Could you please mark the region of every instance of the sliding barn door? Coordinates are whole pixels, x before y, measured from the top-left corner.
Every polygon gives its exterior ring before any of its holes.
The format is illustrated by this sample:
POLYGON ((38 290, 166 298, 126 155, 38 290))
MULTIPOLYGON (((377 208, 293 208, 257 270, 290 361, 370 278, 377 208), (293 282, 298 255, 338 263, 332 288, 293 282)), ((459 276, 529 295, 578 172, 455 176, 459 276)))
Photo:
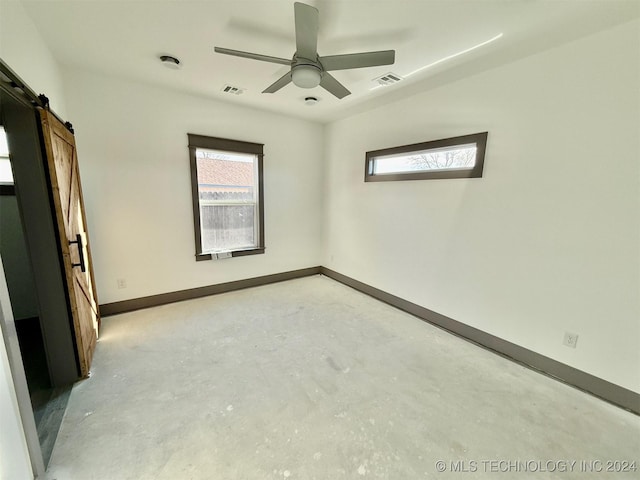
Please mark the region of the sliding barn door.
POLYGON ((93 275, 89 240, 86 229, 86 222, 74 136, 60 121, 47 110, 40 110, 43 134, 58 229, 61 242, 60 246, 65 271, 68 295, 74 326, 76 343, 82 377, 88 376, 97 339, 100 319, 93 275))

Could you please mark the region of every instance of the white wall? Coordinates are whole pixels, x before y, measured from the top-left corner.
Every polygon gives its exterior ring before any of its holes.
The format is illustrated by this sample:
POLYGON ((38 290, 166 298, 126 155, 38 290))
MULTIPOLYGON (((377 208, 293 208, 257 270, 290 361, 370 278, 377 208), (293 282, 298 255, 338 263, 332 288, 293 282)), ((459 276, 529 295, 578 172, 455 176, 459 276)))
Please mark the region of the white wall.
MULTIPOLYGON (((5 342, 0 338, 0 470, 0 479, 23 480, 33 478, 31 466, 28 454, 26 441, 20 417, 16 395, 5 342)), ((12 316, 2 263, 0 258, 0 336, 7 335, 3 330, 3 323, 10 321, 12 316)))
POLYGON ((287 271, 319 265, 321 248, 321 232, 323 135, 321 125, 235 105, 196 97, 142 84, 124 81, 76 70, 65 71, 69 118, 76 127, 76 138, 98 291, 99 303, 106 303, 287 271), (195 261, 194 235, 187 133, 215 136, 265 144, 264 179, 266 253, 217 261, 195 261), (126 279, 127 289, 117 289, 118 278, 126 279))
POLYGON ((4 1, 0 2, 0 58, 9 65, 36 94, 44 94, 49 98, 51 109, 64 118, 66 114, 66 107, 64 99, 62 79, 59 67, 52 55, 20 1, 4 1))
POLYGON ((640 393, 640 282, 639 136, 640 132, 639 21, 634 21, 522 60, 328 125, 326 130, 325 249, 323 265, 388 292, 632 390, 640 393), (484 179, 472 179, 363 183, 365 151, 489 130, 484 179), (576 350, 561 345, 565 329, 580 335, 576 350))

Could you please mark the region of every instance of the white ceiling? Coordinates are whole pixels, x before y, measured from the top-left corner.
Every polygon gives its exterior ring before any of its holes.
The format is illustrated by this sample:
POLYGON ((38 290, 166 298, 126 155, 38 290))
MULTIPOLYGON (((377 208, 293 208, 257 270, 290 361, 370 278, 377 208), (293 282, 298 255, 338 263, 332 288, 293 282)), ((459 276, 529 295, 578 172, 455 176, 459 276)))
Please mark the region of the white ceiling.
POLYGON ((329 121, 445 81, 453 80, 640 16, 640 0, 306 0, 319 9, 320 26, 318 48, 320 56, 388 49, 396 49, 396 64, 389 66, 331 72, 353 93, 340 101, 321 88, 301 89, 291 84, 274 94, 261 94, 262 90, 284 74, 289 67, 213 53, 214 45, 290 59, 295 49, 293 0, 236 0, 106 1, 102 0, 44 1, 23 0, 26 9, 57 60, 64 65, 157 85, 210 98, 214 98, 318 121, 329 121), (373 79, 390 71, 406 78, 399 84, 377 88, 373 79), (169 70, 157 60, 162 53, 180 58, 181 70, 169 70), (238 96, 222 93, 225 84, 241 87, 245 92, 238 96), (319 97, 319 104, 309 107, 302 100, 310 95, 319 97), (448 58, 492 39, 496 39, 465 53, 448 58))

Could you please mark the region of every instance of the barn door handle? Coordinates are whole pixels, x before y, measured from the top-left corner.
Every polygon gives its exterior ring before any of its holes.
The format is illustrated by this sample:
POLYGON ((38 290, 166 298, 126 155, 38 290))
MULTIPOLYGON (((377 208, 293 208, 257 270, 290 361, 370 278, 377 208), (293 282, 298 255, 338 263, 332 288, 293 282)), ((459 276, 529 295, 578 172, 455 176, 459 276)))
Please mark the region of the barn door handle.
POLYGON ((84 259, 83 249, 82 238, 81 234, 76 234, 76 240, 72 241, 69 241, 69 244, 77 244, 78 248, 79 258, 79 263, 72 263, 71 267, 80 267, 82 272, 86 272, 85 260, 84 259))

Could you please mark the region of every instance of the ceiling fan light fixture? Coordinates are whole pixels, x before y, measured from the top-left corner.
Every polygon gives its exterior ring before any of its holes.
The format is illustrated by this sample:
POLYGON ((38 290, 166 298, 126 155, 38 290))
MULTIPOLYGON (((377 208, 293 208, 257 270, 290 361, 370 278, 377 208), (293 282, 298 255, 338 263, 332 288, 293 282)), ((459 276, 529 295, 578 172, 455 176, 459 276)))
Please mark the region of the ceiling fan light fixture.
POLYGON ((292 72, 292 80, 295 85, 301 88, 313 88, 319 86, 321 79, 321 72, 318 67, 311 65, 298 65, 293 67, 292 72))

